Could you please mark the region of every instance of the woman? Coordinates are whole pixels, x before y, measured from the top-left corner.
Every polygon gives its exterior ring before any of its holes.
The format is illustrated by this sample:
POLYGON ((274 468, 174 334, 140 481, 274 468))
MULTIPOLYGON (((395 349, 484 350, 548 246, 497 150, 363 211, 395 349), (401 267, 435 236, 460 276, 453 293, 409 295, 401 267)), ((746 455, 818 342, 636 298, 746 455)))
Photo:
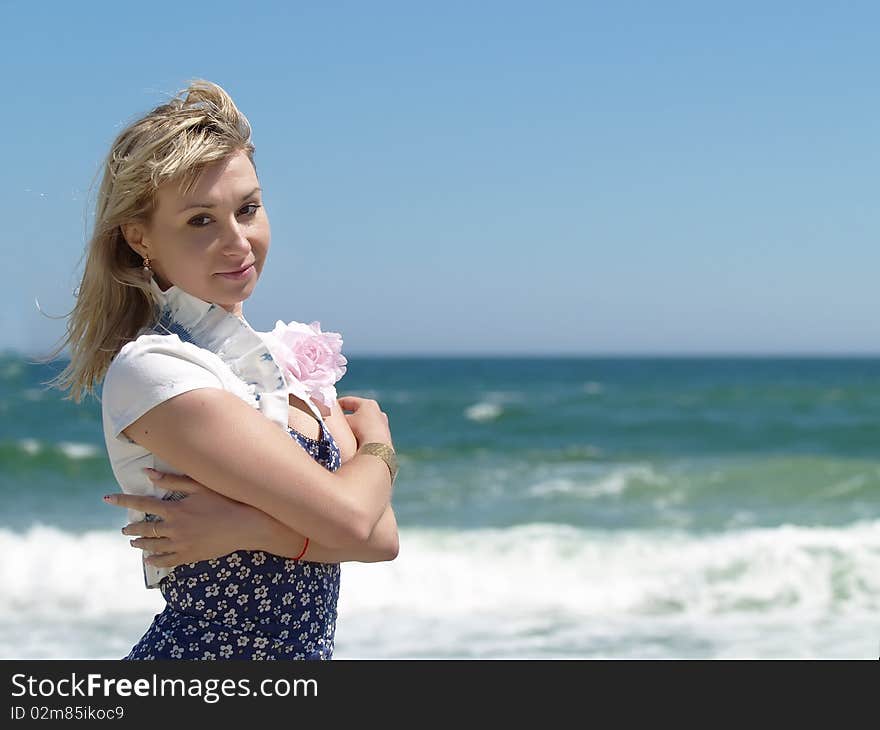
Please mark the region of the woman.
POLYGON ((197 80, 178 96, 128 126, 116 139, 105 164, 83 278, 68 326, 71 363, 58 379, 77 401, 103 377, 102 405, 105 439, 113 471, 124 493, 105 497, 107 502, 128 508, 131 522, 124 530, 144 552, 145 583, 160 590, 167 603, 126 659, 330 659, 333 649, 341 561, 391 561, 398 551, 397 527, 389 499, 397 469, 388 420, 375 401, 351 396, 336 400, 334 388, 312 391, 294 376, 276 337, 254 331, 243 318, 242 303, 252 294, 266 262, 271 234, 254 163, 249 123, 221 87, 197 80))

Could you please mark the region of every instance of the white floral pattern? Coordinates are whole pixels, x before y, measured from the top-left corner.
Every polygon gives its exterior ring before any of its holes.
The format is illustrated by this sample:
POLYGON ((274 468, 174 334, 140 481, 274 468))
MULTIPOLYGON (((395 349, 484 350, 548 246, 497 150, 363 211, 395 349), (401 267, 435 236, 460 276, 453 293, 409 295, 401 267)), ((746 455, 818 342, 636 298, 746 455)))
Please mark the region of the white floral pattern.
MULTIPOLYGON (((282 659, 331 660, 333 651, 340 575, 340 565, 294 560, 264 552, 240 550, 221 558, 178 566, 159 584, 167 606, 154 619, 147 631, 124 660, 179 659, 211 660, 219 659, 275 660, 282 659)), ((336 471, 341 464, 339 450, 331 434, 323 427, 321 440, 312 439, 288 427, 288 431, 309 454, 330 471, 336 471)))

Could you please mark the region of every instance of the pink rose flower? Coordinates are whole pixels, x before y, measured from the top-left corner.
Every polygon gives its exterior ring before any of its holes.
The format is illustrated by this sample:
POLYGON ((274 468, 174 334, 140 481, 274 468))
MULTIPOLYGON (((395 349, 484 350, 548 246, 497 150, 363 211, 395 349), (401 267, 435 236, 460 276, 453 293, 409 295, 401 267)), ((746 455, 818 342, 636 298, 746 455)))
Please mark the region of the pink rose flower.
MULTIPOLYGON (((278 319, 274 329, 266 334, 269 346, 273 356, 289 378, 304 386, 306 395, 317 405, 322 415, 327 416, 337 397, 335 384, 346 372, 347 359, 341 354, 343 340, 339 333, 321 331, 320 322, 315 321, 309 324, 293 321, 286 324, 278 319)), ((301 392, 295 392, 300 397, 304 396, 301 392)))

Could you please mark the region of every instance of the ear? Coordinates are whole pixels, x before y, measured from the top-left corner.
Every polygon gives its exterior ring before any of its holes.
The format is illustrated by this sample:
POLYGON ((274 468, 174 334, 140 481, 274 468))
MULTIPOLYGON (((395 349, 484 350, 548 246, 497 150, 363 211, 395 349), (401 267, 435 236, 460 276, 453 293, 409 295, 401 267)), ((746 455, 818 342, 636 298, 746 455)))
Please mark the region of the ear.
POLYGON ((140 256, 145 257, 148 255, 148 249, 144 244, 144 229, 143 224, 136 222, 121 224, 120 228, 124 238, 130 247, 140 256))

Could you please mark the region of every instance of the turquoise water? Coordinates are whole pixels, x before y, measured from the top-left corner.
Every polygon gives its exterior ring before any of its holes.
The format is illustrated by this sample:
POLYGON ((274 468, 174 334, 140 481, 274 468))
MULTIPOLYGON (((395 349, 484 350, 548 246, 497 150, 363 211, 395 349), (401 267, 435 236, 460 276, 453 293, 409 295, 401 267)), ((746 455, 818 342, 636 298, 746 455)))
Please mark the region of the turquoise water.
MULTIPOLYGON (((351 358, 338 392, 376 398, 388 414, 401 464, 394 501, 401 532, 401 555, 393 564, 344 564, 336 656, 669 656, 876 656, 880 629, 880 450, 880 359, 351 358)), ((37 365, 10 354, 0 357, 0 498, 0 546, 16 556, 0 573, 12 599, 0 613, 0 656, 116 656, 128 650, 158 610, 160 597, 141 586, 137 555, 118 532, 124 516, 99 498, 116 487, 104 452, 99 402, 70 403, 40 385, 62 366, 37 365), (72 565, 85 566, 94 581, 89 592, 70 574, 72 565)))

